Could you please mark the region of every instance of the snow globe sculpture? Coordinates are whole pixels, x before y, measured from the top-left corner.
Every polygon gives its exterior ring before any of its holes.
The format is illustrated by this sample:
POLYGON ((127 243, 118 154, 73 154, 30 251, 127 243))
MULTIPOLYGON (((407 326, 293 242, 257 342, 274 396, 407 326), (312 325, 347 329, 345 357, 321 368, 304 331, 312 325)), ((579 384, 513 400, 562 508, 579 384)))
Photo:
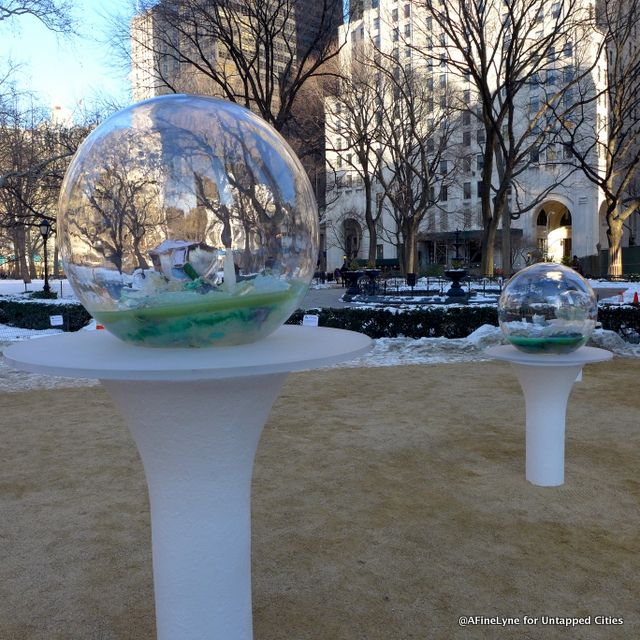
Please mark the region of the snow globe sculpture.
POLYGON ((597 298, 588 282, 577 272, 560 264, 550 263, 539 263, 523 269, 513 276, 505 286, 498 303, 499 324, 508 342, 524 352, 540 354, 565 354, 573 351, 584 345, 595 328, 597 313, 597 298))
POLYGON ((311 186, 300 162, 283 138, 264 121, 238 105, 211 98, 175 95, 152 98, 120 111, 94 130, 80 147, 66 173, 60 196, 58 231, 60 256, 72 288, 91 315, 120 339, 139 345, 157 347, 228 346, 256 341, 274 331, 295 311, 313 276, 318 254, 317 208, 311 186))

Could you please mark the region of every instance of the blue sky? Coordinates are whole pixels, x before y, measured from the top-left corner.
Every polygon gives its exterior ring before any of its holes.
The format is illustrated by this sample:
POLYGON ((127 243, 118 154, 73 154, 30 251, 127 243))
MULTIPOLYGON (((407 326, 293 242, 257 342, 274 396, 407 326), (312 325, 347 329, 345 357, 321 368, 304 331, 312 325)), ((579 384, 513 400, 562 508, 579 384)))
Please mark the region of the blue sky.
POLYGON ((104 43, 107 27, 106 12, 126 12, 130 4, 127 0, 74 0, 75 10, 80 36, 63 37, 50 32, 37 19, 27 16, 0 23, 0 65, 8 59, 22 65, 16 80, 20 88, 34 91, 43 107, 58 104, 72 110, 81 99, 88 103, 96 92, 112 96, 121 104, 129 103, 129 83, 126 70, 116 70, 112 54, 104 43))

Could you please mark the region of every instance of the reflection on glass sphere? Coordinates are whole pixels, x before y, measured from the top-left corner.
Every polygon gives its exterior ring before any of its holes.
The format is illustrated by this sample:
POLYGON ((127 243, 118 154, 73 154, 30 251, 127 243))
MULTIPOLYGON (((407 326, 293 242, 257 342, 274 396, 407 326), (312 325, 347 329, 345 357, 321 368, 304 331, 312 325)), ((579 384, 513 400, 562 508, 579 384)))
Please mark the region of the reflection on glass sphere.
POLYGON ((136 104, 112 116, 94 131, 80 147, 65 176, 60 199, 59 233, 60 253, 67 276, 79 300, 95 318, 120 339, 153 347, 231 345, 255 341, 274 331, 296 309, 314 273, 318 252, 317 209, 311 186, 302 166, 283 138, 265 122, 238 105, 211 98, 171 94, 136 104))
POLYGON ((548 353, 559 354, 571 352, 585 344, 595 327, 597 315, 597 298, 588 282, 577 272, 560 264, 540 263, 521 270, 507 282, 499 300, 498 309, 500 327, 508 341, 520 350, 531 353, 548 353))

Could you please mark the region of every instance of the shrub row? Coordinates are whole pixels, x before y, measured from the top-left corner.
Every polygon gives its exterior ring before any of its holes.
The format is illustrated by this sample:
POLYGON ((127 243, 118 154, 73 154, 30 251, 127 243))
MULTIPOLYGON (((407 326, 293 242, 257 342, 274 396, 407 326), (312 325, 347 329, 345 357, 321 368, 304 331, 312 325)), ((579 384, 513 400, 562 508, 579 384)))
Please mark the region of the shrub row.
MULTIPOLYGON (((464 338, 482 325, 498 325, 496 306, 444 306, 422 309, 409 310, 398 313, 384 309, 328 308, 313 312, 319 314, 319 325, 362 332, 373 338, 390 337, 407 337, 411 338, 432 337, 464 338)), ((79 303, 49 304, 34 301, 22 302, 11 299, 0 299, 0 323, 18 327, 38 330, 50 328, 50 315, 62 315, 64 331, 76 331, 86 325, 92 317, 79 303)), ((640 341, 640 307, 634 306, 602 305, 599 309, 598 318, 605 329, 614 331, 627 340, 635 342, 640 341)), ((287 320, 287 324, 301 324, 304 314, 310 311, 298 310, 287 320)))
POLYGON ((640 342, 640 306, 634 305, 627 305, 623 306, 615 305, 600 305, 598 312, 598 319, 602 324, 604 329, 614 331, 627 341, 636 343, 640 342))
MULTIPOLYGON (((434 337, 460 338, 465 337, 484 324, 497 325, 497 308, 490 306, 457 306, 410 310, 399 313, 383 309, 332 308, 324 309, 318 312, 320 326, 339 328, 362 332, 372 338, 391 337, 407 337, 411 338, 434 337)), ((301 324, 305 311, 298 310, 287 320, 288 324, 301 324)))
MULTIPOLYGON (((412 310, 398 313, 383 309, 332 308, 313 312, 319 314, 319 325, 362 332, 373 338, 388 337, 408 337, 412 338, 431 337, 461 338, 467 336, 484 324, 498 326, 497 310, 496 306, 464 306, 444 307, 412 310)), ((636 342, 640 341, 640 307, 630 306, 604 305, 599 308, 598 318, 604 329, 614 331, 628 341, 636 342)), ((300 324, 306 311, 298 310, 288 320, 288 324, 300 324)))
POLYGON ((79 303, 49 304, 35 301, 21 302, 14 299, 0 299, 0 323, 22 328, 41 330, 51 328, 50 316, 61 315, 63 319, 63 325, 59 328, 65 331, 77 331, 86 325, 91 319, 90 315, 79 303))

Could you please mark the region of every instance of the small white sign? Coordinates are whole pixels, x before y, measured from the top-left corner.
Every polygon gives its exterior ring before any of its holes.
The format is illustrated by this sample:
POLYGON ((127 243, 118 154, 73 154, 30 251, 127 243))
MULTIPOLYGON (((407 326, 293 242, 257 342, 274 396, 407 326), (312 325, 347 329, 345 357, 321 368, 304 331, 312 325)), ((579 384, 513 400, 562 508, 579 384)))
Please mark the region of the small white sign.
POLYGON ((319 316, 314 314, 305 314, 303 317, 303 326, 310 326, 317 327, 319 322, 319 316))
POLYGON ((54 327, 55 326, 61 326, 64 324, 63 317, 62 315, 53 315, 51 316, 50 317, 50 326, 54 327))

